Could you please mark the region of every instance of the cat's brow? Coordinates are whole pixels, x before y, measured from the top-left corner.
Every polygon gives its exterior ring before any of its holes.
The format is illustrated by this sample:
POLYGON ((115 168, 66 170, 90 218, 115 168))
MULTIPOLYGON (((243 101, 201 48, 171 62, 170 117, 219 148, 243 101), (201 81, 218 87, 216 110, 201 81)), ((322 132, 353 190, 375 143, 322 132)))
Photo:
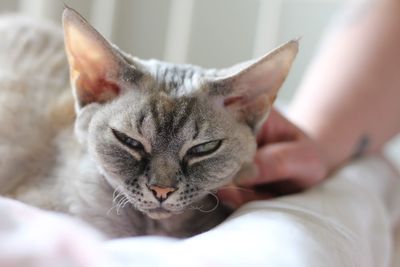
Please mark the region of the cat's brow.
POLYGON ((197 122, 198 121, 194 121, 194 133, 192 137, 192 140, 194 140, 198 137, 199 133, 199 126, 197 122))
POLYGON ((138 117, 136 121, 136 126, 137 130, 140 135, 143 135, 142 130, 143 123, 146 115, 145 114, 144 112, 141 112, 138 117))
POLYGON ((159 132, 161 128, 160 125, 160 120, 159 116, 158 116, 156 99, 154 98, 153 97, 150 101, 149 105, 150 107, 150 112, 154 122, 156 131, 159 132))
POLYGON ((179 131, 186 123, 191 116, 193 111, 194 106, 194 102, 195 100, 191 98, 192 99, 187 99, 183 100, 184 106, 185 107, 180 108, 181 110, 180 109, 178 113, 180 116, 180 118, 176 118, 176 122, 174 126, 173 127, 175 132, 179 131))

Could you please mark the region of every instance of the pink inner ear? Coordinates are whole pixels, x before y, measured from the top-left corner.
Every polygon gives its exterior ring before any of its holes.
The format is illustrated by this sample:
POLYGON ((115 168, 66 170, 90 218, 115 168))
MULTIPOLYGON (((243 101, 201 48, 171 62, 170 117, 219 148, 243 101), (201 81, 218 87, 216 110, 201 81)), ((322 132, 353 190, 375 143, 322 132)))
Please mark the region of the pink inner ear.
POLYGON ((232 96, 234 97, 229 97, 225 99, 224 98, 223 105, 225 106, 229 106, 237 104, 240 104, 244 102, 244 97, 242 96, 232 96))
POLYGON ((83 106, 92 102, 103 103, 112 99, 116 97, 120 92, 120 87, 115 83, 107 80, 103 78, 99 78, 92 80, 85 75, 80 75, 76 84, 77 96, 79 100, 81 105, 83 106))
POLYGON ((103 103, 112 99, 120 93, 120 86, 114 81, 113 77, 108 78, 107 75, 116 75, 115 67, 115 62, 109 62, 103 58, 98 54, 92 54, 92 56, 88 56, 88 54, 77 54, 71 53, 73 56, 71 75, 75 81, 75 88, 79 103, 82 106, 94 102, 103 103))

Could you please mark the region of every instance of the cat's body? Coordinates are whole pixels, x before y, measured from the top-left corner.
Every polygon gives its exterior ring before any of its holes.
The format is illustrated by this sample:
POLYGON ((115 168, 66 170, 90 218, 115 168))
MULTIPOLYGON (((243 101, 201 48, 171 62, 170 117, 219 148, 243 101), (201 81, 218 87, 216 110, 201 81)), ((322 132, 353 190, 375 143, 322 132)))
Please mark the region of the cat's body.
MULTIPOLYGON (((224 71, 208 70, 188 65, 174 65, 153 60, 146 61, 128 56, 103 43, 97 48, 94 44, 95 60, 106 54, 105 63, 110 68, 101 79, 91 79, 102 71, 99 64, 91 71, 84 55, 76 57, 80 48, 70 47, 78 42, 68 42, 74 38, 84 38, 93 34, 86 24, 73 11, 67 10, 63 20, 71 71, 72 84, 76 83, 73 97, 67 83, 68 66, 63 48, 63 40, 58 28, 24 19, 7 17, 0 20, 0 36, 7 36, 0 45, 0 130, 0 194, 5 195, 42 208, 71 214, 87 221, 111 237, 151 234, 159 234, 175 236, 189 236, 209 229, 222 221, 229 213, 220 204, 215 211, 209 212, 218 204, 212 192, 219 187, 228 183, 244 164, 250 162, 255 149, 254 133, 250 127, 219 107, 215 107, 198 91, 216 89, 208 95, 224 95, 226 84, 205 87, 206 81, 231 75, 234 69, 224 71), (206 140, 206 147, 200 142, 188 146, 187 136, 192 140, 206 140), (83 26, 84 37, 74 35, 78 24, 83 26), (82 63, 87 73, 80 73, 82 63), (74 101, 78 116, 75 120, 74 101), (214 155, 213 161, 208 159, 209 154, 214 155), (85 92, 96 81, 96 86, 85 92), (127 137, 134 135, 138 141, 127 137)), ((227 105, 218 98, 214 100, 218 105, 227 105)), ((248 117, 252 124, 256 115, 248 117)))
MULTIPOLYGON (((0 23, 0 35, 6 37, 1 44, 0 101, 0 120, 2 126, 0 130, 0 193, 7 196, 41 208, 58 211, 74 215, 92 223, 108 235, 113 237, 152 234, 164 234, 176 236, 187 236, 204 229, 206 223, 199 222, 198 218, 204 218, 211 227, 222 220, 226 215, 222 213, 220 218, 215 218, 215 214, 204 213, 192 221, 192 213, 201 213, 195 209, 171 219, 157 221, 149 218, 129 205, 118 209, 113 201, 114 191, 97 170, 94 163, 76 139, 73 132, 73 100, 68 78, 68 66, 65 55, 61 29, 20 17, 3 17, 0 23), (40 61, 35 60, 42 55, 47 51, 47 57, 40 61), (43 66, 47 67, 49 71, 44 71, 43 66)), ((168 75, 165 68, 154 59, 148 62, 154 66, 160 76, 168 75)), ((182 66, 181 77, 188 74, 187 70, 193 73, 188 66, 182 66)), ((209 206, 215 205, 215 199, 211 197, 209 206)), ((175 77, 169 78, 179 80, 178 72, 174 71, 175 77)), ((164 90, 171 89, 165 86, 164 90)), ((197 68, 199 75, 201 69, 197 68)))

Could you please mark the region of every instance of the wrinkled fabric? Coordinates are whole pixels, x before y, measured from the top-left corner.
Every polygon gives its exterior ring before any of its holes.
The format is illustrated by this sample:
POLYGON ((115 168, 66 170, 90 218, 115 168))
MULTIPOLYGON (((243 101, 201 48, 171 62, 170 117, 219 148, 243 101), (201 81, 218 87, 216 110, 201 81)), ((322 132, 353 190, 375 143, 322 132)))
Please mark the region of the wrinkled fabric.
POLYGON ((101 235, 83 223, 64 215, 42 211, 17 202, 0 198, 0 267, 59 266, 84 267, 95 266, 199 266, 260 266, 283 267, 348 267, 394 267, 400 265, 394 261, 396 248, 400 248, 393 240, 394 230, 400 216, 400 178, 396 172, 386 161, 379 157, 369 157, 347 165, 320 185, 300 194, 264 201, 259 201, 247 204, 237 211, 225 222, 212 230, 194 237, 181 240, 163 237, 138 237, 104 241, 101 235))

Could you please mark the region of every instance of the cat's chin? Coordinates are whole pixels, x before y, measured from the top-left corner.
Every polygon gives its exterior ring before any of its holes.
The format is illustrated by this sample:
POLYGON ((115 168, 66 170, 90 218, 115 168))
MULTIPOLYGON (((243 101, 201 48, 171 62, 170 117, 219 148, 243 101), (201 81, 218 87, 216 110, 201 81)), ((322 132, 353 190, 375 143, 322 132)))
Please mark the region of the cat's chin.
POLYGON ((166 219, 175 214, 171 212, 161 208, 157 208, 159 209, 155 209, 146 211, 146 215, 151 218, 157 220, 166 219))

